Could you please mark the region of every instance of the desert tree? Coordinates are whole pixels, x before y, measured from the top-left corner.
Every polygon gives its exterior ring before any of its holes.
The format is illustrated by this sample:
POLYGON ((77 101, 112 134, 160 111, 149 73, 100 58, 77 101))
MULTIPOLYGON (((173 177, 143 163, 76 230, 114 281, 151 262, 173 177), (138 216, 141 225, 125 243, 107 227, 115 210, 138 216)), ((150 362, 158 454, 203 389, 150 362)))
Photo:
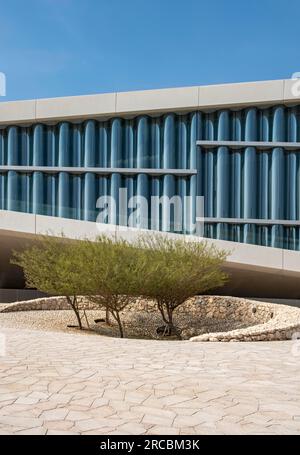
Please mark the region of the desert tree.
POLYGON ((68 303, 74 312, 80 329, 83 329, 78 299, 78 295, 84 295, 86 290, 84 274, 85 268, 85 249, 82 241, 68 240, 63 237, 39 236, 34 245, 26 248, 21 251, 15 251, 11 263, 22 267, 27 287, 35 288, 50 295, 65 296, 68 303))
POLYGON ((138 261, 137 258, 139 248, 122 239, 118 240, 105 236, 100 236, 94 242, 88 241, 85 242, 86 260, 86 272, 85 276, 87 277, 86 286, 89 290, 89 299, 111 314, 117 324, 119 329, 120 337, 124 337, 124 326, 122 320, 122 313, 125 308, 136 301, 136 297, 140 290, 141 268, 145 266, 144 260, 146 259, 144 255, 138 261))
POLYGON ((147 268, 141 267, 143 276, 140 282, 142 294, 146 297, 155 300, 164 323, 165 333, 180 335, 174 324, 174 311, 190 297, 201 294, 222 286, 227 281, 227 274, 221 269, 228 253, 223 250, 218 249, 213 245, 209 246, 206 241, 194 241, 171 237, 164 234, 151 234, 140 237, 138 242, 139 248, 139 258, 143 257, 142 262, 147 264, 147 268))

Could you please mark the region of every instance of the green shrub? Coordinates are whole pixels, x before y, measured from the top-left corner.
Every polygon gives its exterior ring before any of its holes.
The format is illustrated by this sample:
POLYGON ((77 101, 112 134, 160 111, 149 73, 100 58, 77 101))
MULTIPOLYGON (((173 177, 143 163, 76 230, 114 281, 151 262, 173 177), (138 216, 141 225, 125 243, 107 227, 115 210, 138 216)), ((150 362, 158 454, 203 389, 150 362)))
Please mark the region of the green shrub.
POLYGON ((134 303, 137 297, 143 296, 155 300, 168 334, 180 334, 174 324, 173 312, 189 298, 197 294, 201 294, 224 284, 227 278, 221 267, 228 253, 202 242, 197 242, 171 238, 160 234, 151 234, 140 238, 138 242, 131 244, 124 240, 114 240, 103 235, 94 241, 85 240, 71 241, 65 239, 46 236, 41 236, 36 245, 21 252, 15 252, 12 262, 23 268, 27 286, 54 295, 64 295, 75 313, 80 329, 82 325, 78 302, 78 295, 85 295, 114 318, 117 323, 121 337, 125 336, 121 312, 130 304, 134 303))
POLYGON ((135 246, 123 240, 116 241, 104 236, 100 236, 95 242, 86 242, 86 285, 89 290, 89 298, 112 315, 118 325, 120 336, 124 337, 124 329, 121 318, 121 313, 128 305, 133 303, 136 299, 137 292, 140 292, 140 269, 143 265, 144 255, 137 260, 138 251, 135 246))
POLYGON ((63 238, 58 238, 47 236, 40 236, 37 240, 35 245, 20 252, 14 252, 12 262, 14 264, 22 267, 24 274, 27 287, 37 289, 51 295, 61 295, 66 297, 68 303, 75 313, 79 328, 83 329, 78 303, 78 296, 86 293, 85 280, 83 279, 84 261, 84 250, 82 242, 74 241, 68 241, 63 238))
POLYGON ((157 307, 162 317, 167 334, 179 334, 178 329, 174 326, 173 317, 174 310, 184 303, 187 299, 195 295, 204 293, 221 286, 225 283, 227 276, 224 272, 221 267, 226 258, 228 253, 213 246, 209 246, 206 242, 201 242, 187 241, 183 239, 176 239, 160 234, 141 237, 139 242, 140 250, 139 256, 142 257, 140 269, 144 271, 140 281, 141 293, 148 298, 153 299, 157 302, 157 307), (147 265, 146 270, 144 266, 145 262, 147 265))

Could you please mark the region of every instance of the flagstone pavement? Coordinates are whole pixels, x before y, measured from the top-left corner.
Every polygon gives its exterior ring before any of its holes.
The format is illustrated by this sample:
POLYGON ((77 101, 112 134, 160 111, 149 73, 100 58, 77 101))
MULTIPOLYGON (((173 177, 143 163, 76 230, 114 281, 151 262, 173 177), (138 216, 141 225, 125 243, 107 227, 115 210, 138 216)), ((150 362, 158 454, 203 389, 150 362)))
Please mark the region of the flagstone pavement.
POLYGON ((157 341, 107 338, 101 336, 10 329, 0 329, 1 340, 6 342, 6 349, 0 357, 0 434, 135 434, 186 434, 300 434, 300 349, 296 349, 295 341, 245 343, 194 343, 179 341, 157 341))

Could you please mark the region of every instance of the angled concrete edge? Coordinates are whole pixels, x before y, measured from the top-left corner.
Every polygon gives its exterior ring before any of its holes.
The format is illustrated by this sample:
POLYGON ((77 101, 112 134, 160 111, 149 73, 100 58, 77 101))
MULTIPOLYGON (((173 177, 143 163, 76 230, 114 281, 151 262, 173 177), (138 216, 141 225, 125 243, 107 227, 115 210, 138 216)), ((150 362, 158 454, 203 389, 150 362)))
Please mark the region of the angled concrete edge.
MULTIPOLYGON (((136 239, 141 233, 150 234, 152 231, 105 224, 46 216, 7 211, 0 210, 0 238, 13 234, 19 237, 34 236, 40 234, 45 234, 55 236, 61 236, 62 232, 66 238, 75 239, 79 239, 88 238, 92 240, 103 233, 114 236, 116 238, 124 238, 130 241, 136 239)), ((300 275, 300 252, 281 249, 220 240, 204 239, 200 237, 192 236, 183 237, 188 241, 205 241, 218 247, 229 251, 229 255, 227 261, 228 266, 232 268, 259 270, 269 271, 273 273, 281 273, 295 275, 300 275)), ((164 234, 177 238, 181 238, 184 236, 177 234, 164 234)))
POLYGON ((284 80, 262 81, 254 82, 199 86, 140 91, 109 93, 33 100, 4 102, 0 102, 0 125, 4 126, 8 124, 18 123, 55 122, 66 120, 80 120, 90 118, 99 118, 104 119, 120 115, 125 116, 132 116, 144 113, 157 114, 169 111, 179 112, 184 111, 191 111, 199 109, 210 110, 225 107, 235 107, 240 108, 252 105, 262 105, 269 106, 277 104, 297 104, 300 100, 300 90, 294 90, 297 80, 293 79, 284 80))

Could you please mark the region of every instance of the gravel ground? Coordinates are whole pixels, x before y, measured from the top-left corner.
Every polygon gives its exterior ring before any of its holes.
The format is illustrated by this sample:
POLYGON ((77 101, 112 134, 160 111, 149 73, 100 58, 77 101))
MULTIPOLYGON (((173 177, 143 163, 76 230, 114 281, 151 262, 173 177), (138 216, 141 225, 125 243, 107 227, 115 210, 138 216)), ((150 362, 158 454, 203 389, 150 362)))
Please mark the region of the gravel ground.
MULTIPOLYGON (((78 325, 73 310, 38 310, 36 311, 22 311, 6 313, 0 313, 0 327, 7 328, 40 330, 47 331, 61 331, 70 333, 79 332, 78 328, 69 328, 68 325, 78 325)), ((186 339, 195 334, 232 330, 249 326, 250 325, 237 321, 232 321, 209 319, 201 319, 197 318, 196 314, 190 311, 185 311, 177 315, 174 319, 175 324, 182 329, 183 338, 186 339)), ((157 339, 161 338, 156 333, 156 328, 162 325, 161 317, 157 312, 137 311, 138 312, 129 311, 123 314, 123 321, 125 328, 125 336, 129 338, 136 338, 157 339)), ((80 333, 85 334, 97 333, 106 336, 119 337, 117 325, 112 319, 110 327, 104 323, 99 323, 95 324, 94 319, 104 318, 106 314, 102 311, 88 310, 86 314, 89 324, 91 330, 80 331, 80 333)), ((83 317, 83 325, 87 327, 86 321, 83 317)), ((174 337, 167 337, 168 341, 174 337)))
MULTIPOLYGON (((74 332, 79 330, 66 327, 69 324, 77 324, 76 318, 72 310, 45 311, 39 310, 37 311, 23 311, 7 313, 0 313, 0 327, 11 328, 43 330, 44 331, 55 331, 74 332)), ((99 311, 87 311, 88 319, 93 323, 94 318, 98 318, 100 313, 99 311)), ((89 333, 88 331, 84 331, 84 333, 89 333)))

